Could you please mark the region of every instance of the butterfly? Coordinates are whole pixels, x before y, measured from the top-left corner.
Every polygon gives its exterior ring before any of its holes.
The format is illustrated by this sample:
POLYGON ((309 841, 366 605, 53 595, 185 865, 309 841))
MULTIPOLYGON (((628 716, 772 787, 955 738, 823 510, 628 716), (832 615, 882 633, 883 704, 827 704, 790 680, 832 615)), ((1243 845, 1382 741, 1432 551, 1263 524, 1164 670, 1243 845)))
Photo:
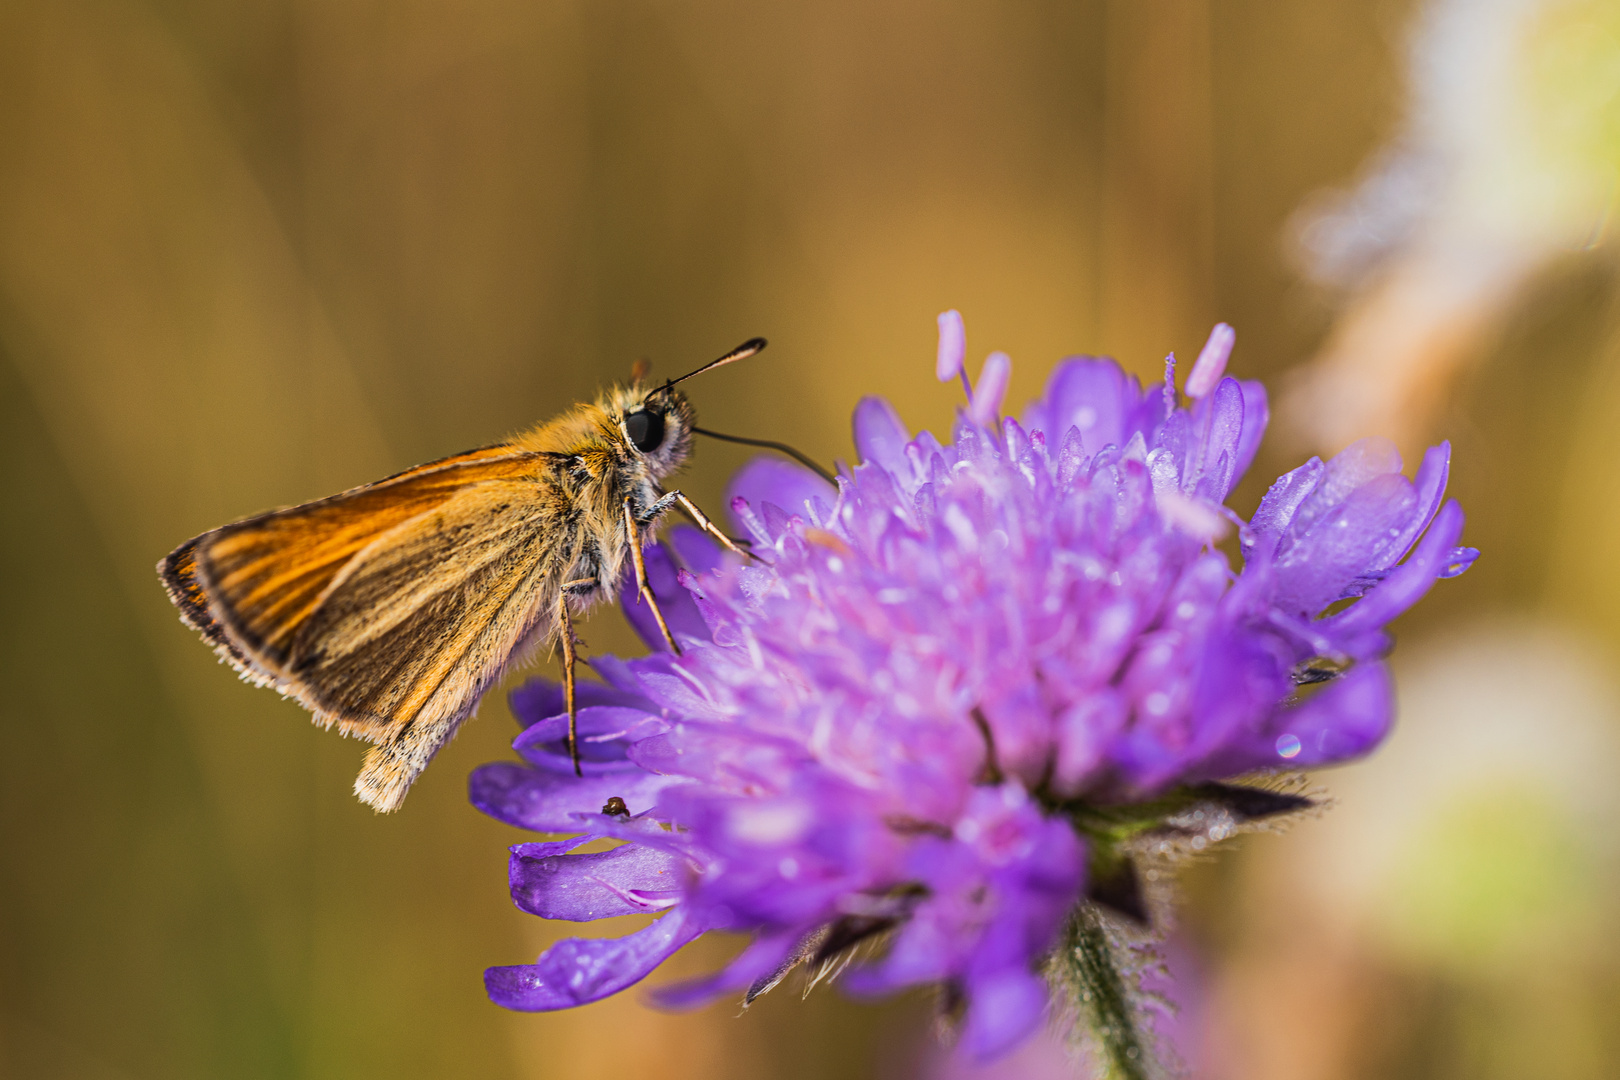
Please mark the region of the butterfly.
POLYGON ((828 474, 789 446, 709 432, 695 426, 695 411, 676 383, 759 352, 767 342, 757 337, 679 379, 648 385, 642 364, 629 382, 502 443, 453 455, 317 501, 261 514, 201 534, 175 548, 157 568, 180 617, 250 682, 275 689, 311 710, 316 723, 371 742, 353 789, 361 801, 384 813, 398 808, 411 784, 511 663, 550 643, 561 644, 573 766, 580 772, 576 732, 574 615, 615 596, 628 559, 640 598, 646 600, 670 649, 680 652, 647 581, 641 547, 666 513, 677 505, 727 549, 751 558, 680 490, 663 490, 661 482, 687 462, 697 434, 781 450, 828 474))

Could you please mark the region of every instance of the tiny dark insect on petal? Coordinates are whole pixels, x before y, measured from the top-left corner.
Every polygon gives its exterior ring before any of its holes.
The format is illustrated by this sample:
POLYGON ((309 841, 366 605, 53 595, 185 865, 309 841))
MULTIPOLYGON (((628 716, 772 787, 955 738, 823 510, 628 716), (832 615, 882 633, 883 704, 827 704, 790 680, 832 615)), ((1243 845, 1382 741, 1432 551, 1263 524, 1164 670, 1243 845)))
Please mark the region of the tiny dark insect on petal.
POLYGON ((601 814, 611 817, 630 817, 631 813, 623 799, 617 795, 609 798, 602 808, 601 814))

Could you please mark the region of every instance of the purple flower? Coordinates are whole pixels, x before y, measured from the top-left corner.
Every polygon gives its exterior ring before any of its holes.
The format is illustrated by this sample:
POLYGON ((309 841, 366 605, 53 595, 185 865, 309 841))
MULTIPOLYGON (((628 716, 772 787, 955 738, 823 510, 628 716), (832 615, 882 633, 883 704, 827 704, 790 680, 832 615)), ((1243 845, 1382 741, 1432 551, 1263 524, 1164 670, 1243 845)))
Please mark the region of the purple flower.
MULTIPOLYGON (((1066 359, 1020 421, 997 419, 1006 380, 1006 358, 993 356, 949 443, 909 432, 884 400, 862 400, 853 420, 861 463, 832 487, 799 466, 759 459, 733 479, 732 510, 760 558, 743 565, 689 529, 648 553, 649 574, 684 653, 591 661, 606 685, 581 691, 582 780, 571 775, 560 694, 550 683, 532 682, 513 695, 514 712, 528 725, 514 745, 525 762, 484 765, 470 781, 474 805, 515 825, 574 838, 512 848, 511 891, 519 906, 543 917, 582 920, 638 912, 663 916, 627 938, 560 941, 535 964, 488 971, 490 997, 513 1009, 555 1009, 597 999, 638 981, 683 944, 711 928, 750 933, 753 942, 719 973, 657 992, 672 1006, 763 992, 797 964, 833 965, 880 936, 884 946, 844 978, 857 995, 937 983, 962 1010, 963 1048, 982 1058, 1010 1049, 1042 1022, 1048 994, 1037 973, 1110 841, 1086 823, 1091 810, 1134 805, 1256 769, 1326 765, 1368 752, 1388 732, 1392 709, 1385 626, 1440 578, 1461 572, 1477 553, 1457 547, 1463 514, 1443 499, 1449 448, 1431 448, 1411 481, 1391 446, 1369 441, 1280 477, 1245 524, 1223 502, 1256 453, 1268 414, 1261 386, 1221 377, 1232 341, 1221 326, 1195 368, 1189 405, 1178 406, 1173 381, 1145 390, 1108 359, 1066 359), (1235 524, 1244 560, 1239 574, 1215 544, 1235 524), (609 852, 575 853, 588 840, 623 841, 609 852)), ((960 369, 960 318, 942 319, 941 375, 960 369)), ((627 588, 626 612, 655 650, 661 638, 627 588)))

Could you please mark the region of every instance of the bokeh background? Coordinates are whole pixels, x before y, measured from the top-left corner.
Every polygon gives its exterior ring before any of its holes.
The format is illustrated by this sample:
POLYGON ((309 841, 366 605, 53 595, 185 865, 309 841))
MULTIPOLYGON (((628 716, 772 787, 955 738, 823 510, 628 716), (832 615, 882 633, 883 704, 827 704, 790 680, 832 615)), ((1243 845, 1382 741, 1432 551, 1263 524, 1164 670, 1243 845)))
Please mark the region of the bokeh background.
MULTIPOLYGON (((684 370, 757 333, 773 341, 766 355, 691 386, 706 423, 725 431, 789 440, 825 461, 849 454, 847 416, 861 394, 886 393, 914 425, 944 428, 956 398, 930 378, 935 314, 965 312, 972 365, 993 347, 1014 355, 1013 401, 1032 395, 1060 355, 1104 352, 1151 378, 1170 349, 1189 357, 1218 318, 1238 327, 1234 369, 1277 388, 1277 427, 1237 505, 1251 509, 1267 476, 1363 434, 1455 443, 1454 485, 1484 558, 1399 626, 1403 726, 1371 762, 1315 777, 1338 805, 1282 836, 1250 836, 1189 872, 1172 954, 1183 1003, 1174 1038, 1194 1075, 1222 1080, 1620 1075, 1619 794, 1620 295, 1609 226, 1620 158, 1620 7, 1593 0, 1032 0, 1014 4, 573 0, 0 0, 0 912, 0 1076, 24 1078, 761 1078, 971 1075, 930 1048, 925 999, 857 1007, 826 991, 673 1017, 646 1010, 635 993, 564 1015, 508 1015, 483 998, 482 967, 526 961, 562 932, 516 912, 505 895, 505 846, 520 837, 466 805, 468 769, 507 754, 513 725, 498 694, 427 773, 399 815, 378 818, 348 795, 362 747, 314 729, 296 706, 240 684, 176 621, 151 568, 179 540, 238 516, 325 494, 495 437, 559 410, 649 357, 658 371, 684 370)), ((711 509, 742 452, 706 444, 683 485, 711 509)), ((583 631, 596 652, 636 647, 611 611, 583 631)), ((1081 1075, 1037 1047, 1001 1075, 1081 1075)), ((671 966, 700 971, 735 945, 702 941, 671 966)))

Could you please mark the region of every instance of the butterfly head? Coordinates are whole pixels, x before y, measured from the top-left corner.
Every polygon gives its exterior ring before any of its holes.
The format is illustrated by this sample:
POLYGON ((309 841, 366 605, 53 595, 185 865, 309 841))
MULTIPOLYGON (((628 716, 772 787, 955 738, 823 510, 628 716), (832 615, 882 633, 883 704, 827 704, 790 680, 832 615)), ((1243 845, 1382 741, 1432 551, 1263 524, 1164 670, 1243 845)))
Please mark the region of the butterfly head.
POLYGON ((690 455, 694 437, 695 411, 682 391, 666 384, 659 384, 649 389, 637 383, 613 393, 609 409, 624 445, 635 460, 639 461, 658 479, 676 471, 690 455))
POLYGON ((636 364, 630 386, 616 389, 604 405, 616 424, 625 448, 658 480, 679 468, 690 455, 695 431, 695 412, 684 394, 674 387, 685 380, 756 354, 766 346, 765 338, 753 338, 718 358, 677 378, 647 387, 648 365, 643 361, 636 364))

